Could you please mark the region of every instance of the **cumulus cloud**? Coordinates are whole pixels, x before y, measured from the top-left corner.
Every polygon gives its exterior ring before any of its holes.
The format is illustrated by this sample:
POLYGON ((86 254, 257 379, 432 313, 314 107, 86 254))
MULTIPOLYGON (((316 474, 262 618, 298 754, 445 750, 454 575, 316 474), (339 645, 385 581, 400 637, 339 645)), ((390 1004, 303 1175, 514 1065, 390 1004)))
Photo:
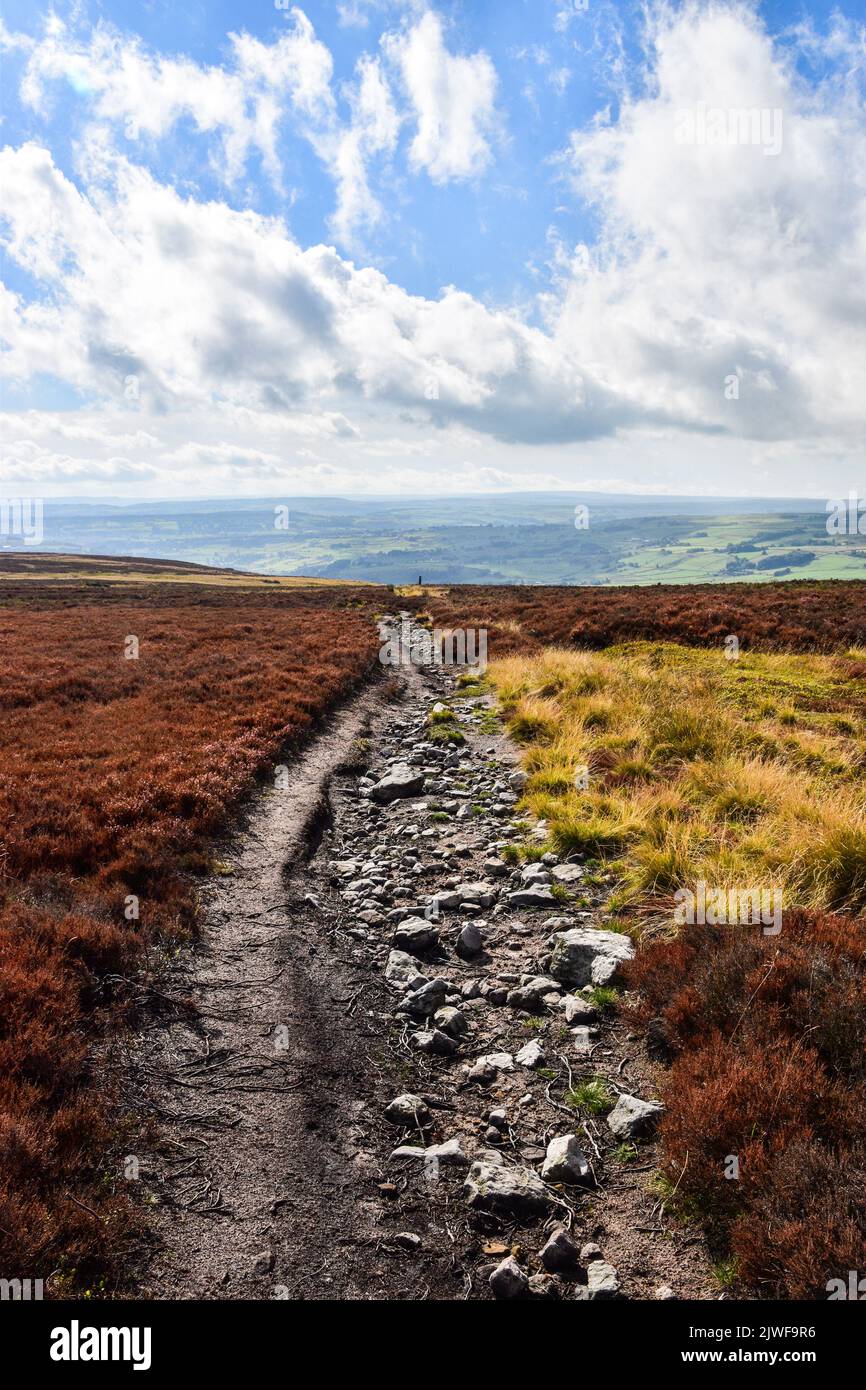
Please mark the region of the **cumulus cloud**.
POLYGON ((617 119, 603 119, 573 134, 566 160, 575 191, 598 208, 602 231, 597 245, 567 258, 560 281, 564 296, 552 305, 555 338, 564 343, 579 340, 608 387, 646 405, 659 402, 693 424, 756 438, 794 437, 831 429, 860 434, 866 379, 863 331, 866 324, 866 290, 859 272, 866 246, 866 173, 858 152, 866 134, 862 103, 843 86, 806 87, 797 76, 793 54, 774 45, 751 10, 739 6, 690 4, 682 10, 660 9, 648 29, 648 94, 623 101, 617 119))
POLYGON ((244 34, 229 34, 230 66, 204 66, 184 57, 168 57, 150 52, 137 37, 123 36, 109 25, 99 24, 83 39, 52 15, 42 39, 31 43, 21 86, 21 99, 35 110, 45 114, 53 85, 64 80, 90 107, 93 117, 120 124, 129 138, 165 136, 183 117, 190 117, 199 132, 217 134, 222 155, 216 167, 230 182, 240 177, 251 150, 257 150, 274 182, 280 181, 276 131, 286 105, 301 118, 313 122, 313 128, 333 117, 332 62, 329 50, 316 39, 312 26, 302 11, 292 9, 289 30, 270 46, 244 34))
POLYGON ((302 250, 279 220, 185 199, 121 157, 114 158, 109 188, 104 161, 92 199, 79 192, 43 148, 29 144, 0 154, 0 173, 7 195, 8 246, 18 262, 52 287, 52 303, 43 302, 38 323, 10 296, 16 370, 30 375, 51 360, 74 383, 115 397, 131 391, 157 409, 206 406, 214 397, 273 412, 301 411, 341 399, 411 408, 440 426, 459 422, 496 438, 533 441, 586 438, 609 431, 623 416, 615 399, 546 334, 453 288, 434 301, 409 295, 373 268, 357 268, 326 245, 302 250))
MULTIPOLYGON (((270 44, 243 32, 227 35, 229 50, 225 65, 202 65, 188 58, 165 56, 103 22, 82 36, 52 14, 39 40, 0 28, 0 47, 27 53, 20 91, 23 103, 46 117, 57 86, 68 85, 85 104, 90 119, 119 127, 126 140, 163 140, 188 118, 199 135, 212 138, 211 170, 229 185, 235 185, 247 169, 251 154, 258 154, 275 189, 283 191, 280 133, 287 119, 295 133, 310 144, 335 182, 337 203, 329 226, 339 242, 351 249, 383 219, 383 207, 370 186, 370 160, 394 153, 401 124, 412 116, 417 128, 409 150, 413 170, 426 170, 437 183, 481 173, 489 161, 496 75, 487 55, 454 56, 447 50, 439 17, 428 11, 407 29, 384 36, 383 47, 391 73, 375 53, 360 57, 355 77, 335 93, 332 55, 300 7, 286 10, 287 31, 270 44), (392 78, 404 91, 403 110, 397 111, 392 78)), ((346 11, 361 20, 364 11, 346 11)))
POLYGON ((414 111, 416 130, 409 149, 413 168, 425 170, 436 184, 476 176, 483 172, 492 159, 491 140, 496 128, 495 96, 498 77, 489 56, 482 52, 471 55, 451 54, 446 47, 441 18, 430 10, 405 33, 386 36, 385 49, 401 73, 403 84, 414 111))

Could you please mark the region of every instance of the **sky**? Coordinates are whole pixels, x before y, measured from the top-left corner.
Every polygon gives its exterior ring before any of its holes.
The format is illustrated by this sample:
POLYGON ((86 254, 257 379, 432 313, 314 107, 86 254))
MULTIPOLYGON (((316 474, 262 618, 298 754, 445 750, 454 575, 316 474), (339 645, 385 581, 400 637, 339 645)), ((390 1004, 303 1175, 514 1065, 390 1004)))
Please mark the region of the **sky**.
POLYGON ((0 178, 0 375, 0 495, 139 498, 483 492, 555 488, 629 493, 841 497, 866 487, 866 0, 831 4, 559 0, 251 0, 247 3, 108 0, 34 8, 32 0, 5 0, 0 178))

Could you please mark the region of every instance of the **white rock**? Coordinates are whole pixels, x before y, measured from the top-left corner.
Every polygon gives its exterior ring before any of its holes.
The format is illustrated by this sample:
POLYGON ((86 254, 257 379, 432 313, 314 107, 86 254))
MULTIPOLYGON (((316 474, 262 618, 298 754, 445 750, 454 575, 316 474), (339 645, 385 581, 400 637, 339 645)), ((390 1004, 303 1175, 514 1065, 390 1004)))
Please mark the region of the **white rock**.
POLYGON ((485 1082, 491 1081, 499 1071, 510 1072, 514 1070, 514 1057, 510 1053, 501 1052, 484 1055, 480 1057, 466 1069, 467 1080, 485 1082))
POLYGON ((547 1189, 533 1170, 523 1166, 507 1166, 478 1160, 472 1164, 463 1188, 464 1196, 471 1207, 507 1215, 528 1216, 545 1211, 555 1204, 554 1195, 547 1189))
POLYGON ((533 1039, 528 1042, 517 1052, 515 1060, 521 1065, 530 1069, 536 1069, 543 1066, 546 1060, 542 1046, 537 1040, 533 1039))
POLYGON ((581 1149, 576 1135, 568 1134, 553 1138, 548 1145, 546 1156, 542 1169, 542 1179, 554 1183, 584 1183, 592 1180, 589 1164, 581 1149))
POLYGON ((611 1265, 603 1261, 595 1261, 588 1266, 587 1273, 587 1291, 590 1299, 606 1299, 615 1297, 621 1287, 617 1272, 611 1265))
POLYGON ((622 964, 634 957, 634 947, 629 937, 621 933, 607 932, 585 927, 579 927, 557 934, 552 941, 553 948, 550 969, 551 975, 562 983, 579 989, 587 985, 608 985, 619 981, 622 964))
POLYGON ((515 906, 526 906, 549 907, 554 906, 556 901, 549 887, 543 883, 538 885, 519 889, 509 894, 509 902, 515 906))
POLYGON ((405 985, 413 981, 425 979, 411 955, 399 950, 391 950, 384 973, 387 980, 396 985, 405 985))
POLYGON ((391 1153, 391 1159, 399 1158, 412 1159, 422 1161, 426 1164, 440 1163, 447 1166, 466 1167, 469 1161, 463 1150, 459 1138, 454 1138, 437 1145, 433 1145, 426 1148, 408 1145, 400 1146, 391 1153))
POLYGON ((394 943, 395 947, 411 953, 426 950, 438 941, 438 931, 430 922, 423 918, 415 917, 408 917, 397 926, 394 935, 394 943))
POLYGON ((370 795, 373 800, 381 804, 386 804, 399 798, 419 796, 424 787, 425 779, 424 774, 404 763, 396 763, 388 773, 371 788, 370 795))
POLYGON ((438 1029, 429 1030, 425 1029, 411 1035, 410 1042, 417 1050, 428 1054, 445 1056, 453 1054, 457 1049, 458 1044, 454 1039, 438 1029))
POLYGON ((398 1096, 388 1104, 384 1112, 385 1118, 394 1125, 423 1127, 430 1119, 429 1109, 423 1098, 413 1093, 406 1092, 398 1096))
POLYGON ((632 1095, 621 1094, 616 1105, 607 1117, 608 1126, 617 1137, 628 1139, 647 1136, 652 1133, 664 1111, 664 1106, 657 1102, 644 1101, 632 1095))
POLYGON ((469 1027, 466 1017, 458 1008, 451 1006, 446 1006, 436 1011, 434 1018, 434 1022, 437 1028, 451 1037, 458 1038, 467 1032, 469 1027))
POLYGON ((584 871, 582 867, 574 863, 566 863, 552 868, 552 875, 555 881, 565 884, 570 884, 575 882, 583 877, 584 871))

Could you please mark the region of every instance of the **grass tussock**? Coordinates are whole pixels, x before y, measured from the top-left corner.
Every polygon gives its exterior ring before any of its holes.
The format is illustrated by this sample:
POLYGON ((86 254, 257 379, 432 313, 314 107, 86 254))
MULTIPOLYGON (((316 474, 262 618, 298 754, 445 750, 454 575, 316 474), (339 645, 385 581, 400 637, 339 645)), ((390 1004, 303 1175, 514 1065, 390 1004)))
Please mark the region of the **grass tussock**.
POLYGON ((550 825, 552 842, 562 851, 576 851, 611 860, 619 874, 618 901, 653 906, 701 880, 723 888, 756 884, 780 888, 786 905, 857 913, 866 909, 866 794, 862 775, 866 753, 866 678, 852 674, 849 657, 748 653, 728 662, 721 651, 634 642, 599 654, 551 648, 536 657, 512 657, 493 663, 489 672, 511 731, 525 747, 529 781, 522 804, 550 825))

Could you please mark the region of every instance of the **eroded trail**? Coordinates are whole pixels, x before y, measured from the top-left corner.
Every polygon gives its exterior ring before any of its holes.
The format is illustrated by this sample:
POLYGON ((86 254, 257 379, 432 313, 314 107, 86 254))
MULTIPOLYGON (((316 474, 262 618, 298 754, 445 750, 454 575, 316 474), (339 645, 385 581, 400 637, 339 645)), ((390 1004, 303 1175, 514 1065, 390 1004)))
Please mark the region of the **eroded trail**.
MULTIPOLYGON (((595 923, 603 890, 578 863, 508 867, 501 850, 527 833, 513 821, 520 779, 517 754, 496 726, 485 695, 460 693, 454 671, 426 667, 370 684, 289 768, 288 782, 256 796, 235 836, 217 850, 230 872, 207 883, 201 944, 168 966, 153 997, 159 1008, 123 1063, 134 1109, 153 1118, 154 1148, 139 1157, 151 1239, 140 1277, 144 1292, 158 1298, 394 1299, 491 1297, 488 1276, 516 1244, 525 1252, 519 1294, 545 1298, 714 1296, 703 1243, 670 1223, 652 1186, 652 1141, 637 1140, 628 1156, 601 1114, 574 1106, 574 1092, 582 1081, 603 1079, 613 1102, 622 1092, 652 1100, 654 1076, 641 1044, 596 1010, 581 950, 569 965, 556 941, 595 923), (551 1140, 570 1135, 570 1173, 545 1167, 551 1140), (560 1227, 571 1232, 555 1270, 538 1253, 560 1227), (437 701, 448 702, 444 720, 457 740, 437 738, 429 718, 437 701), (391 1102, 410 1096, 405 1123, 391 1102), (399 790, 372 790, 391 776, 399 790)), ((616 944, 596 942, 586 959, 593 964, 616 944)))
MULTIPOLYGON (((219 849, 232 873, 212 879, 205 893, 202 944, 171 969, 163 986, 175 1002, 186 994, 196 1007, 194 1015, 170 1004, 141 1038, 129 1070, 141 1086, 140 1102, 162 1132, 157 1150, 142 1157, 141 1179, 150 1196, 154 1250, 143 1275, 148 1293, 157 1298, 365 1298, 397 1295, 369 1255, 377 1234, 370 1179, 377 1176, 376 1145, 367 1146, 366 1134, 374 1118, 382 1030, 372 1019, 388 1005, 382 978, 358 965, 350 938, 342 936, 326 884, 308 865, 329 825, 331 780, 382 711, 382 695, 377 684, 353 701, 290 767, 289 785, 259 794, 234 838, 219 849)), ((410 1271, 402 1289, 410 1297, 415 1283, 410 1271)))

